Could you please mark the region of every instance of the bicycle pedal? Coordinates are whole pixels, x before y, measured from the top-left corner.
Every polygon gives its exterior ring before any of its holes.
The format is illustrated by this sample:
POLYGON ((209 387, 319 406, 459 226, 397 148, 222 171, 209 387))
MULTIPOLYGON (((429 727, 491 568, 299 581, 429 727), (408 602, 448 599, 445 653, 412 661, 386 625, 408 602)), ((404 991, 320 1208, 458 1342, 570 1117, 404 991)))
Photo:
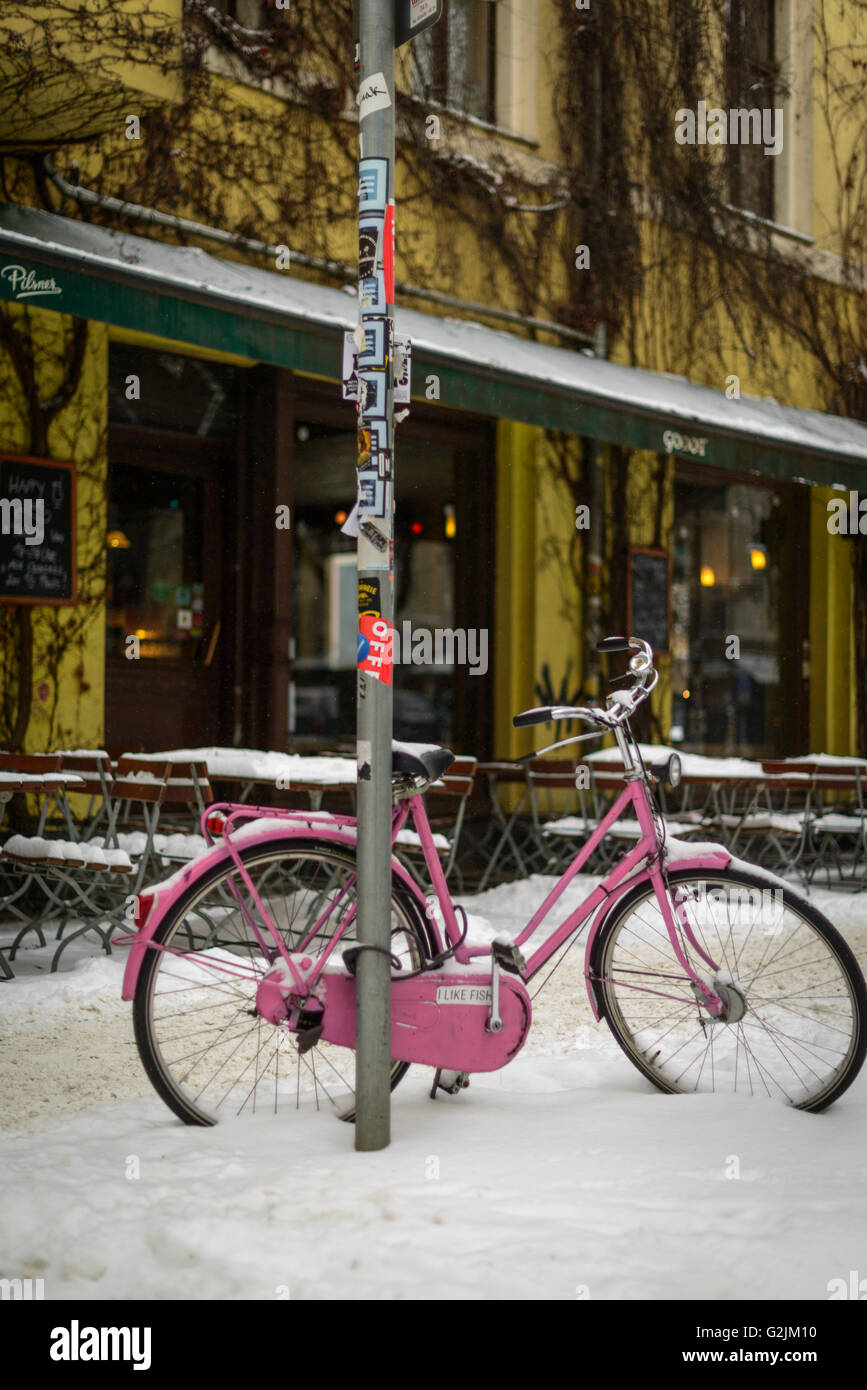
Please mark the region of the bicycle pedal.
POLYGON ((493 958, 502 970, 519 975, 523 975, 527 969, 525 959, 518 947, 511 942, 506 943, 495 940, 492 944, 491 953, 493 958))
POLYGON ((436 1070, 433 1084, 430 1094, 431 1099, 436 1098, 436 1093, 439 1088, 450 1095, 454 1095, 469 1086, 470 1081, 469 1074, 462 1072, 457 1072, 440 1068, 436 1070))

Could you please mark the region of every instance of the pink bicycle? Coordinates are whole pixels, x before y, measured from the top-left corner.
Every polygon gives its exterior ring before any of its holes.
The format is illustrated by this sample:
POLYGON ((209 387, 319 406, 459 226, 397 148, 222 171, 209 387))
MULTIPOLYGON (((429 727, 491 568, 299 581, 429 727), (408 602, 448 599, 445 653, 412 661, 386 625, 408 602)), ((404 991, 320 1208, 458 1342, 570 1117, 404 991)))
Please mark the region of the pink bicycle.
MULTIPOLYGON (((612 637, 599 644, 603 651, 630 651, 631 686, 610 693, 604 708, 551 707, 518 714, 515 725, 577 719, 614 735, 622 757, 625 788, 516 939, 467 945, 464 913, 450 898, 426 815, 422 793, 445 772, 454 756, 447 750, 395 744, 393 839, 412 815, 434 891, 429 900, 397 859, 392 860, 391 941, 392 1089, 414 1062, 436 1069, 433 1090, 458 1091, 473 1073, 501 1069, 520 1052, 532 1024, 528 982, 588 924, 584 974, 595 1020, 605 1020, 633 1065, 663 1092, 730 1091, 778 1097, 803 1110, 822 1111, 854 1081, 865 1055, 865 983, 850 949, 825 917, 781 880, 733 858, 723 846, 669 840, 628 720, 658 680, 650 647, 640 639, 612 637), (631 806, 639 824, 639 839, 577 909, 544 928, 560 897, 615 822, 631 806)), ((360 946, 356 938, 356 822, 353 817, 220 803, 202 817, 209 850, 181 871, 139 894, 122 997, 133 1002, 136 1039, 146 1071, 163 1100, 187 1124, 212 1124, 223 1116, 329 1102, 343 1119, 354 1118, 355 969, 360 946)), ((553 747, 601 735, 577 735, 553 747)))

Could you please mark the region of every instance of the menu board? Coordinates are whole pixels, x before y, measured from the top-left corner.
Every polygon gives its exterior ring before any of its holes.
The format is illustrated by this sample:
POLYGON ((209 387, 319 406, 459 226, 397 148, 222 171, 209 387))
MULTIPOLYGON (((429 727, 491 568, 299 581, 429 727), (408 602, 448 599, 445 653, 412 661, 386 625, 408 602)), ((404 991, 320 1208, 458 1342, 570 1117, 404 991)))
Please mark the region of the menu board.
POLYGON ((0 453, 0 601, 10 603, 52 604, 74 604, 76 600, 75 491, 75 468, 72 464, 0 453))
POLYGON ((667 552, 636 548, 630 550, 629 564, 628 613, 628 634, 641 638, 648 642, 655 652, 667 652, 669 648, 669 578, 670 560, 667 552))

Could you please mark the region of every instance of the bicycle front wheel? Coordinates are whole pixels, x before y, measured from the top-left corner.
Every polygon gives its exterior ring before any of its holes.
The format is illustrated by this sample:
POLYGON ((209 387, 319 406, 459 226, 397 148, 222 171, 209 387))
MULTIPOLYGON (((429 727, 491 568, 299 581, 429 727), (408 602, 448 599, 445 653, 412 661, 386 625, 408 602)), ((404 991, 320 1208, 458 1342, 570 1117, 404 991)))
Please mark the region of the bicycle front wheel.
MULTIPOLYGON (((211 1125, 224 1117, 305 1107, 330 1109, 342 1119, 355 1119, 353 1049, 321 1042, 301 1053, 298 1034, 267 1022, 254 1008, 259 981, 281 957, 232 861, 217 865, 191 888, 160 926, 142 964, 133 1005, 136 1042, 148 1076, 163 1100, 187 1124, 211 1125), (250 925, 251 918, 266 943, 265 952, 250 925)), ((338 933, 335 964, 345 946, 357 944, 357 869, 353 852, 323 842, 281 840, 251 844, 240 852, 244 867, 286 948, 320 955, 338 933)), ((418 968, 436 949, 420 905, 395 878, 391 908, 391 949, 405 972, 418 968)), ((408 1071, 408 1063, 394 1062, 391 1073, 392 1090, 408 1071)))
POLYGON ((669 1093, 721 1091, 780 1097, 801 1110, 818 1111, 827 1107, 851 1084, 861 1067, 867 1046, 867 996, 864 979, 848 945, 822 914, 790 889, 738 870, 701 874, 682 869, 668 874, 671 903, 680 922, 679 941, 688 964, 727 1002, 724 1016, 714 1019, 674 954, 660 907, 651 885, 644 882, 624 898, 600 930, 590 967, 606 1021, 633 1064, 659 1088, 669 1093))

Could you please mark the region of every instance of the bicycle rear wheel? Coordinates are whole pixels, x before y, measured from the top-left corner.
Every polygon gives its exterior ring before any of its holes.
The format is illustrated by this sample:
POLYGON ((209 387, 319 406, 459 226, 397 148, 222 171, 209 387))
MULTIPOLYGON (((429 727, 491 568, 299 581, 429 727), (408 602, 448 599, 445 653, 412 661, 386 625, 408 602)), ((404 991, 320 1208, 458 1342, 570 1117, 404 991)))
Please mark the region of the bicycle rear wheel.
MULTIPOLYGON (((212 1125, 223 1117, 304 1107, 329 1108, 342 1119, 355 1119, 353 1049, 321 1042, 301 1054, 296 1033, 268 1022, 254 1010, 257 984, 279 958, 276 946, 264 953, 231 889, 233 884, 257 924, 261 924, 247 888, 231 862, 221 864, 193 886, 153 935, 157 948, 145 953, 133 1004, 135 1037, 146 1072, 162 1099, 187 1124, 212 1125)), ((252 844, 241 851, 243 864, 287 949, 320 954, 338 931, 342 933, 333 959, 338 962, 344 946, 357 944, 357 914, 347 915, 358 903, 354 852, 323 842, 281 840, 252 844)), ((418 968, 436 949, 425 917, 414 897, 394 878, 391 911, 391 948, 406 972, 418 968)), ((408 1063, 394 1062, 390 1076, 393 1090, 408 1070, 408 1063)))
POLYGON ((653 887, 644 882, 623 899, 599 932, 590 966, 605 1018, 633 1065, 665 1092, 727 1091, 781 1097, 800 1110, 819 1111, 830 1105, 851 1084, 861 1067, 867 1046, 867 996, 864 979, 847 944, 822 914, 794 892, 737 869, 701 874, 683 869, 668 874, 672 902, 680 915, 686 914, 695 941, 718 967, 713 971, 680 929, 680 945, 692 968, 728 1001, 725 1018, 714 1020, 675 956, 653 887))

